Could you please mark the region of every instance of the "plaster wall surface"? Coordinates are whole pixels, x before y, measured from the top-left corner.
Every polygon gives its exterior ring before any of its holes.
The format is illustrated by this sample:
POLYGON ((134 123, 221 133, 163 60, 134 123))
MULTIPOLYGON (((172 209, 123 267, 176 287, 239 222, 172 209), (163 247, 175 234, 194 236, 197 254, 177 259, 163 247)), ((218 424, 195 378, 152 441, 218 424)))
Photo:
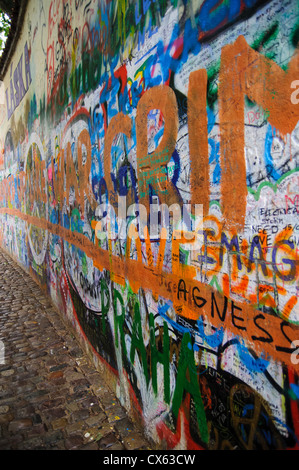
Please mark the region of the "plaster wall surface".
POLYGON ((299 351, 298 282, 299 202, 298 179, 299 138, 299 2, 292 0, 269 1, 243 0, 106 0, 29 0, 19 40, 3 81, 0 111, 0 223, 1 245, 40 283, 85 346, 133 419, 141 423, 148 438, 165 449, 298 449, 298 373, 299 351))

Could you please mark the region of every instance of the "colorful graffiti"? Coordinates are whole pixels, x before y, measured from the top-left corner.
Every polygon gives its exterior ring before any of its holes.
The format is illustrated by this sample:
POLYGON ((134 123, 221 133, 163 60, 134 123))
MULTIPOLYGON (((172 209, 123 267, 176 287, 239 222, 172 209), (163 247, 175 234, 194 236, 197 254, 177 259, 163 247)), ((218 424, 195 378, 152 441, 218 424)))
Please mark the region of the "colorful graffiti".
POLYGON ((166 449, 298 449, 298 358, 299 330, 298 307, 299 240, 298 203, 299 107, 294 89, 299 76, 299 8, 296 1, 184 1, 170 0, 134 2, 130 0, 90 1, 49 0, 29 3, 22 36, 15 53, 15 63, 5 77, 7 117, 1 128, 4 167, 0 180, 1 245, 20 261, 49 294, 91 353, 96 366, 101 369, 132 417, 142 423, 149 439, 166 449), (198 204, 202 210, 199 224, 194 211, 198 204))

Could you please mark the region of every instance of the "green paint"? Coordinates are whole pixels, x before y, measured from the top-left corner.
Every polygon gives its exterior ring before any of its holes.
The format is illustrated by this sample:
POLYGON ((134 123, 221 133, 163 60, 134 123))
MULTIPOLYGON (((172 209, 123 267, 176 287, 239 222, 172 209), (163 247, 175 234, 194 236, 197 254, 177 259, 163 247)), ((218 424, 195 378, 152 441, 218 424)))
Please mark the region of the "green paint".
POLYGON ((71 230, 72 232, 77 231, 75 232, 83 233, 82 230, 80 223, 79 223, 81 219, 81 216, 79 211, 78 208, 74 208, 72 211, 71 216, 71 230))
POLYGON ((260 197, 261 190, 265 187, 270 187, 276 194, 279 184, 285 179, 292 174, 299 171, 297 170, 299 169, 294 169, 289 171, 283 175, 278 179, 276 183, 272 183, 268 181, 261 183, 256 191, 249 187, 247 187, 248 192, 253 195, 256 201, 258 201, 260 197))
POLYGON ((164 369, 164 399, 166 403, 170 404, 170 373, 169 369, 170 361, 170 352, 169 337, 168 326, 166 322, 164 322, 163 339, 163 351, 161 352, 157 349, 156 342, 154 316, 151 312, 149 315, 150 338, 151 354, 151 366, 152 384, 154 392, 157 396, 158 387, 157 374, 157 364, 158 362, 162 364, 164 369))
POLYGON ((57 92, 51 91, 51 95, 49 103, 47 106, 47 116, 48 120, 51 120, 54 124, 58 124, 60 117, 64 114, 65 110, 68 105, 69 98, 68 91, 68 75, 66 67, 61 73, 57 90, 57 92))
POLYGON ((290 38, 291 40, 291 44, 292 44, 294 48, 296 48, 298 47, 299 39, 299 22, 297 22, 297 23, 292 31, 290 38))
POLYGON ((275 22, 271 27, 264 32, 252 43, 251 47, 255 50, 260 52, 261 48, 262 48, 269 44, 269 43, 277 38, 279 29, 279 23, 275 22))
POLYGON ((113 295, 114 317, 114 322, 115 342, 117 349, 119 345, 119 335, 120 333, 120 338, 122 349, 122 353, 126 355, 127 355, 127 353, 125 341, 124 328, 125 312, 124 301, 122 296, 115 287, 113 290, 113 295), (117 303, 119 302, 121 308, 121 312, 122 313, 118 314, 117 303))
POLYGON ((43 124, 46 116, 46 98, 44 94, 43 96, 40 100, 39 111, 39 115, 41 123, 42 124, 43 124))
POLYGON ((142 328, 140 310, 139 306, 138 301, 135 301, 134 306, 134 316, 132 328, 131 345, 130 356, 130 360, 132 364, 134 363, 136 350, 139 352, 143 369, 147 384, 149 383, 149 376, 147 362, 147 355, 146 350, 144 344, 142 333, 142 328))
POLYGON ((88 272, 87 263, 86 255, 85 252, 82 252, 80 253, 81 257, 80 255, 82 266, 82 273, 85 275, 83 276, 87 276, 88 272))
POLYGON ((83 92, 86 93, 91 90, 96 88, 100 81, 102 70, 102 58, 99 51, 96 47, 91 55, 85 51, 82 55, 82 84, 83 92))
POLYGON ((75 103, 80 95, 83 93, 85 94, 94 89, 99 85, 102 73, 102 56, 98 48, 95 47, 92 54, 86 51, 83 51, 81 61, 78 65, 70 74, 69 81, 70 91, 73 103, 75 103))
POLYGON ((190 333, 186 332, 184 335, 182 340, 177 374, 176 385, 173 398, 172 409, 173 413, 177 417, 183 398, 185 390, 193 397, 201 439, 206 443, 208 442, 208 431, 204 407, 202 401, 200 389, 197 376, 197 371, 194 359, 194 355, 192 346, 190 333))
POLYGON ((210 283, 209 284, 210 286, 215 287, 218 292, 223 293, 223 291, 220 286, 216 276, 215 274, 212 278, 210 283))
POLYGON ((290 399, 295 401, 297 400, 297 396, 296 395, 292 389, 291 388, 288 392, 289 398, 290 396, 290 399))
POLYGON ((110 299, 109 290, 106 282, 102 277, 100 281, 101 291, 101 309, 102 325, 103 333, 107 332, 106 331, 106 322, 107 316, 110 306, 110 299), (106 304, 105 301, 105 296, 106 298, 106 304))
POLYGON ((81 83, 82 69, 82 65, 81 63, 71 72, 70 77, 70 89, 73 102, 76 102, 78 97, 80 96, 81 83))
POLYGON ((218 97, 218 93, 217 78, 219 73, 220 67, 220 61, 218 61, 218 63, 214 66, 207 70, 207 104, 213 111, 215 103, 217 101, 218 97))

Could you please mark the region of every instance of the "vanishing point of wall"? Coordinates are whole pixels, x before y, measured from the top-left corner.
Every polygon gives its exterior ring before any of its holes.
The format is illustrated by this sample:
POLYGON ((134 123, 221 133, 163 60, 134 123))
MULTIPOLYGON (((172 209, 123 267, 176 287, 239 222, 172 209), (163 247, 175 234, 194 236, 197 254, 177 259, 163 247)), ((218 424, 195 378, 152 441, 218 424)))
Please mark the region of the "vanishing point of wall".
POLYGON ((133 419, 140 421, 149 439, 167 449, 298 449, 298 374, 299 352, 298 308, 299 176, 299 3, 294 0, 265 1, 249 0, 29 0, 22 29, 2 84, 0 213, 1 245, 40 283, 67 320, 133 419))

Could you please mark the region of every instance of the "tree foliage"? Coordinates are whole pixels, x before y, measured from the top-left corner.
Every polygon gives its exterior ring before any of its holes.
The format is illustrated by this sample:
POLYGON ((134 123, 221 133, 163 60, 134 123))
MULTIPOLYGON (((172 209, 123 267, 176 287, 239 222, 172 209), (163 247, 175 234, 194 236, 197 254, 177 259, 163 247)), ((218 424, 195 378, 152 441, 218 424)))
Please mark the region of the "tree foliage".
POLYGON ((0 54, 1 54, 5 46, 6 40, 8 36, 10 30, 11 22, 10 18, 1 8, 0 10, 0 54))

